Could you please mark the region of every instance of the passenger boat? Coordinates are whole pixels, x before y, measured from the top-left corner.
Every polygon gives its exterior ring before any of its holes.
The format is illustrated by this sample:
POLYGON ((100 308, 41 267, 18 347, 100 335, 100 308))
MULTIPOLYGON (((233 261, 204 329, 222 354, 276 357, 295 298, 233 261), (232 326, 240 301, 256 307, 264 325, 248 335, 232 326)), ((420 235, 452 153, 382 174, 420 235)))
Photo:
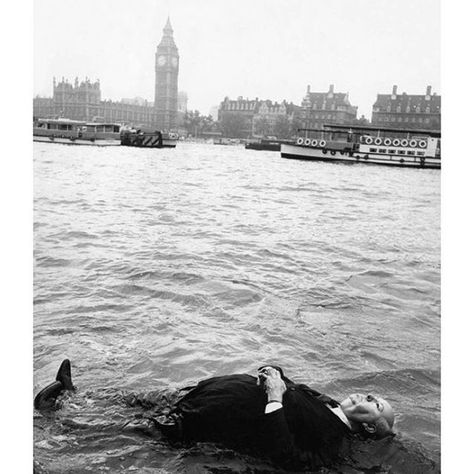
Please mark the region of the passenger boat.
POLYGON ((63 118, 58 119, 39 119, 33 123, 33 141, 42 142, 81 145, 110 146, 116 146, 120 145, 120 133, 121 125, 113 123, 100 123, 80 121, 63 118))
POLYGON ((281 144, 281 157, 286 158, 334 162, 365 163, 403 167, 434 169, 441 169, 441 133, 437 131, 398 129, 369 126, 353 126, 326 124, 322 130, 308 129, 300 129, 299 132, 304 132, 304 136, 299 136, 295 144, 281 144))
POLYGON ((121 145, 126 146, 149 148, 175 148, 179 137, 177 133, 156 131, 152 132, 146 132, 139 130, 131 129, 133 130, 124 130, 121 134, 121 145))
POLYGON ((256 141, 252 141, 248 143, 246 143, 245 148, 254 150, 277 151, 281 151, 281 145, 285 143, 285 144, 289 144, 294 143, 293 140, 279 140, 275 138, 268 138, 266 139, 261 139, 256 141))
POLYGON ((80 145, 111 146, 117 146, 121 145, 126 146, 152 148, 175 148, 179 137, 177 133, 156 131, 152 132, 144 132, 139 129, 125 128, 119 124, 113 123, 89 122, 73 120, 65 118, 58 119, 39 119, 34 122, 33 129, 33 141, 43 142, 80 145))

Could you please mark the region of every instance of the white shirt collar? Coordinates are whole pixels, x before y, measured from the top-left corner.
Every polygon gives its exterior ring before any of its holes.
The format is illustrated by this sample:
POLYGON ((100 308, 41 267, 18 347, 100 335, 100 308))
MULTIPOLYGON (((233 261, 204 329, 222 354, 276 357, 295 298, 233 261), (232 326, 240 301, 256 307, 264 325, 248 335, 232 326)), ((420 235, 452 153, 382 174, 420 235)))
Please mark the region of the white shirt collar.
POLYGON ((337 416, 352 430, 352 427, 348 419, 340 407, 329 407, 333 413, 337 416))

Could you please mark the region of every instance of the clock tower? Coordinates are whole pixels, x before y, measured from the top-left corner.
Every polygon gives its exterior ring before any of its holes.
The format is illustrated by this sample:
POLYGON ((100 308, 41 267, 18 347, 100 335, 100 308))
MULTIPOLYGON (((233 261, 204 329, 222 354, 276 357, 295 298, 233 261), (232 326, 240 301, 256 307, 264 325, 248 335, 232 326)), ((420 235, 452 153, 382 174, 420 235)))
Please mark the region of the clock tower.
POLYGON ((178 107, 178 86, 179 56, 177 48, 173 38, 173 31, 169 17, 163 31, 163 36, 156 50, 155 61, 155 100, 154 104, 157 116, 157 127, 163 130, 169 130, 176 127, 176 123, 178 107))

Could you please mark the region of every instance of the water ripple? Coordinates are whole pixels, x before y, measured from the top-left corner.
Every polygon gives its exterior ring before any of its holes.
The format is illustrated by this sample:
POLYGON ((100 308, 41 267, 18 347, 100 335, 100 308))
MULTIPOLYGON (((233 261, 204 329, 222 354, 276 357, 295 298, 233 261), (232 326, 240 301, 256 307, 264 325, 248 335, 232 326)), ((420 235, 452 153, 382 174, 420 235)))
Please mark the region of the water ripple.
POLYGON ((138 413, 127 411, 117 394, 186 385, 215 374, 253 371, 264 362, 281 363, 290 377, 341 398, 349 391, 372 390, 386 396, 397 409, 397 427, 404 440, 418 440, 433 458, 439 457, 440 407, 439 401, 440 323, 440 177, 438 172, 299 162, 281 159, 277 153, 253 153, 241 147, 180 144, 177 150, 97 149, 47 144, 34 144, 34 345, 35 391, 53 379, 60 359, 70 357, 79 391, 51 418, 35 415, 35 466, 53 472, 122 471, 157 472, 220 472, 258 470, 259 462, 212 447, 199 446, 194 453, 171 447, 158 436, 140 435, 138 413))

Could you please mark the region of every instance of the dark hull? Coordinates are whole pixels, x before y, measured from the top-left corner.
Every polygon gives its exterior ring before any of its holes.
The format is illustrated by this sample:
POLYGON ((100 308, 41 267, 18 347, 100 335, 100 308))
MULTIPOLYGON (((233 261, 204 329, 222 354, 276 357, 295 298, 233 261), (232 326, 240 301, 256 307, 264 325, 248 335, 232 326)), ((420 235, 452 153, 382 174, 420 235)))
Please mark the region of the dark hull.
POLYGON ((441 169, 441 159, 438 157, 406 157, 392 156, 385 154, 352 152, 345 150, 334 150, 308 147, 297 145, 282 145, 281 156, 283 158, 313 161, 320 161, 359 164, 370 164, 396 167, 426 169, 441 169))
POLYGON ((170 139, 167 135, 159 133, 152 133, 134 134, 126 133, 121 135, 121 145, 124 146, 144 148, 176 148, 176 139, 170 139))
POLYGON ((442 167, 440 165, 432 164, 418 165, 397 163, 388 161, 384 162, 378 161, 379 162, 366 161, 363 159, 353 159, 333 158, 311 157, 304 157, 300 155, 295 155, 284 153, 282 153, 281 156, 283 158, 300 160, 301 161, 312 161, 329 162, 333 162, 351 164, 355 164, 360 163, 368 165, 377 165, 397 167, 410 168, 436 169, 440 169, 442 167))
POLYGON ((260 150, 269 151, 280 151, 281 149, 281 144, 277 143, 273 144, 255 143, 250 143, 245 145, 246 150, 247 149, 256 150, 262 151, 260 150))

